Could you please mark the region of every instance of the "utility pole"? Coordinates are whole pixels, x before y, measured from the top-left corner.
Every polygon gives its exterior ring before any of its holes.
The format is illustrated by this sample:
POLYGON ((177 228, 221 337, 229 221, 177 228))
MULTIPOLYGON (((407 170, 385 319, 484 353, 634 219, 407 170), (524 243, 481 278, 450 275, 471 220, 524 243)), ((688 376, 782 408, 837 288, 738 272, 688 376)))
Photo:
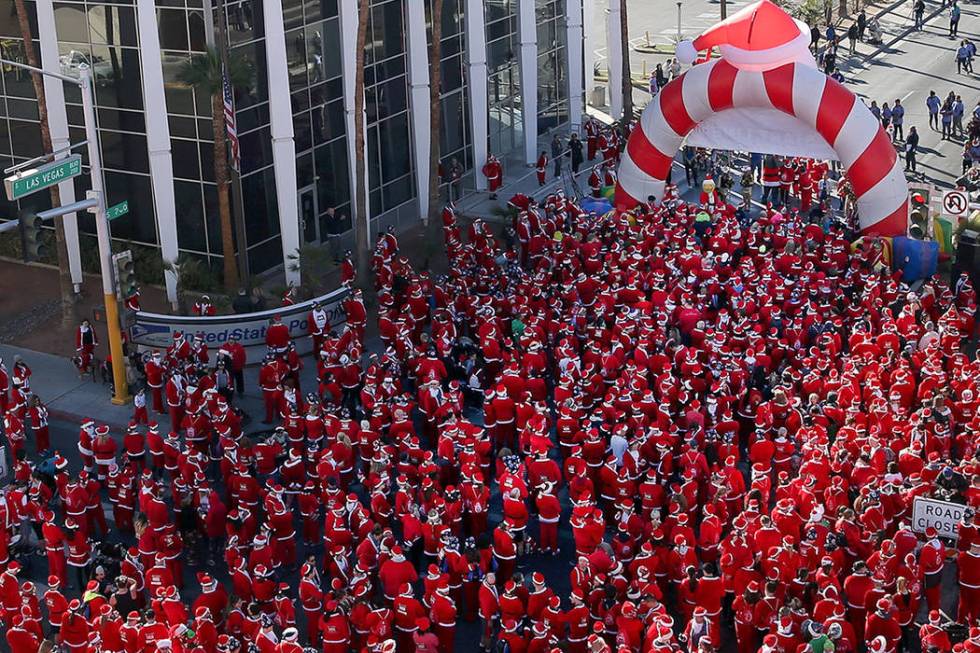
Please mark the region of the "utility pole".
POLYGON ((81 91, 92 189, 88 195, 88 200, 63 207, 56 207, 47 213, 49 218, 86 208, 94 210, 98 241, 105 310, 114 384, 113 403, 119 405, 126 403, 130 399, 123 352, 118 307, 115 291, 108 221, 105 210, 105 196, 100 149, 97 132, 91 69, 88 64, 81 64, 78 68, 80 77, 74 78, 17 62, 0 59, 0 64, 11 66, 48 76, 79 86, 81 91))

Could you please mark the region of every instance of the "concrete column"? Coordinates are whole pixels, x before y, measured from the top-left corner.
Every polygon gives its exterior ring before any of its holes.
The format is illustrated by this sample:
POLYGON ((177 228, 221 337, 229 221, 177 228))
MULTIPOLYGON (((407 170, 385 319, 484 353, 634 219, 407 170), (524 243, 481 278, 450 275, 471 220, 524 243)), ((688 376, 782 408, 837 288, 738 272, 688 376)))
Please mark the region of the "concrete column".
POLYGON ((595 0, 582 0, 583 26, 583 67, 584 77, 583 84, 586 95, 586 104, 590 103, 592 89, 594 88, 595 42, 596 26, 594 22, 595 8, 595 0))
POLYGON ((582 115, 585 104, 585 88, 583 84, 584 75, 583 70, 583 0, 566 0, 566 27, 567 31, 566 48, 568 72, 569 121, 571 131, 575 132, 579 130, 582 122, 582 115))
POLYGON ((606 15, 606 30, 609 96, 609 113, 615 119, 621 118, 623 114, 622 74, 623 58, 621 35, 621 16, 619 0, 609 0, 608 9, 606 15))
POLYGON ((538 155, 537 130, 538 93, 537 70, 537 59, 538 51, 535 6, 535 0, 519 0, 520 75, 525 154, 525 164, 532 165, 536 162, 538 155))
POLYGON ((273 149, 273 158, 285 277, 287 284, 300 284, 300 274, 298 270, 291 270, 287 257, 295 252, 300 246, 297 186, 296 157, 290 95, 282 5, 281 0, 264 0, 263 5, 268 81, 270 101, 270 125, 273 149))
POLYGON ((469 91, 469 104, 472 136, 475 186, 477 190, 487 190, 487 180, 480 171, 487 159, 489 134, 488 119, 488 84, 487 51, 484 9, 482 0, 466 0, 465 8, 466 50, 466 61, 468 69, 469 91))
MULTIPOLYGON (((175 263, 178 256, 178 243, 172 153, 161 59, 159 37, 153 0, 137 0, 137 11, 141 67, 149 161, 158 235, 163 259, 175 263)), ((165 281, 168 299, 173 307, 177 306, 177 278, 171 271, 165 271, 165 281)))
MULTIPOLYGON (((345 119, 345 131, 348 154, 348 167, 350 183, 351 207, 351 214, 356 220, 357 192, 355 141, 355 82, 358 17, 358 0, 340 0, 339 7, 341 36, 342 40, 341 56, 345 119)), ((370 202, 364 197, 366 212, 363 218, 367 223, 368 246, 373 247, 371 229, 370 202)), ((365 115, 365 144, 367 147, 367 123, 365 115)), ((364 183, 366 193, 369 193, 369 178, 364 183)), ((365 165, 365 176, 370 175, 365 165)))
POLYGON ((429 212, 429 184, 431 145, 431 139, 440 137, 431 133, 430 81, 429 72, 429 57, 425 17, 425 0, 409 0, 407 32, 408 79, 411 91, 411 114, 414 150, 415 172, 419 210, 422 221, 427 223, 429 212))
MULTIPOLYGON (((43 76, 44 89, 47 106, 50 133, 54 150, 62 149, 70 144, 68 123, 64 95, 63 81, 47 76, 43 76)), ((53 5, 53 0, 36 0, 37 16, 40 39, 40 50, 41 66, 44 70, 61 74, 53 5)), ((79 292, 83 279, 80 255, 79 233, 76 213, 71 213, 62 217, 69 261, 69 268, 76 293, 79 292)), ((63 205, 76 201, 73 181, 69 180, 59 184, 60 197, 63 205)))

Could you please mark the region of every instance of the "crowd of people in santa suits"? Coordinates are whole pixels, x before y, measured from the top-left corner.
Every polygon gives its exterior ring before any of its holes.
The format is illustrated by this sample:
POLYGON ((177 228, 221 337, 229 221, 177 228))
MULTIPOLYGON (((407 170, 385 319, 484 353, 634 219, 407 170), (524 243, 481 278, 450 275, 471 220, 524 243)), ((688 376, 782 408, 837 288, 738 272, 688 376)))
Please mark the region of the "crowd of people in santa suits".
MULTIPOLYGON (((181 653, 404 651, 451 653, 459 621, 480 623, 481 647, 514 652, 714 652, 733 632, 739 653, 980 651, 980 465, 977 458, 979 367, 962 349, 975 332, 976 295, 969 279, 931 280, 912 292, 882 262, 879 245, 851 249, 843 231, 805 223, 796 213, 769 209, 749 225, 739 224, 733 206, 718 204, 707 230, 694 231, 696 207, 678 201, 605 216, 589 215, 559 192, 540 203, 514 198, 530 236, 521 250, 502 251, 488 224, 461 225, 451 206, 442 214, 449 273, 439 278, 412 269, 391 232, 380 234, 372 262, 381 350, 365 353, 367 315, 360 292, 349 294, 346 325, 335 329, 318 306, 310 316, 315 360, 301 361, 281 320, 271 321, 259 383, 273 437, 245 438, 234 401, 244 353, 232 342, 215 355, 182 334, 148 362, 148 424, 136 418, 124 435, 89 419, 80 426, 80 469, 58 453, 39 461, 20 455, 0 506, 0 615, 12 653, 35 653, 48 637, 70 652, 181 653), (969 505, 954 541, 911 528, 912 499, 937 493, 969 505), (45 549, 45 586, 21 579, 16 540, 34 535, 45 549), (560 583, 528 568, 527 562, 551 553, 575 561, 560 583), (91 562, 103 540, 131 542, 110 571, 91 562), (318 387, 299 388, 301 365, 315 365, 318 387), (965 641, 951 641, 949 620, 965 625, 965 641), (954 588, 941 588, 944 571, 955 566, 954 588)), ((20 376, 3 405, 18 407, 30 374, 20 376)))

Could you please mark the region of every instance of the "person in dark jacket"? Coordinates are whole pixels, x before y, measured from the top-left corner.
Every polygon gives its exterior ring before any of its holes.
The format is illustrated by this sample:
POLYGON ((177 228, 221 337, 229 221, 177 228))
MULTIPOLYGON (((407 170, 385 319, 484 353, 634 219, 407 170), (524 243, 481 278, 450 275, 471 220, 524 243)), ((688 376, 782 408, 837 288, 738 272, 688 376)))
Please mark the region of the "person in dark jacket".
POLYGON ((908 134, 905 140, 905 170, 916 173, 916 161, 917 147, 919 142, 919 138, 915 126, 910 126, 908 134))

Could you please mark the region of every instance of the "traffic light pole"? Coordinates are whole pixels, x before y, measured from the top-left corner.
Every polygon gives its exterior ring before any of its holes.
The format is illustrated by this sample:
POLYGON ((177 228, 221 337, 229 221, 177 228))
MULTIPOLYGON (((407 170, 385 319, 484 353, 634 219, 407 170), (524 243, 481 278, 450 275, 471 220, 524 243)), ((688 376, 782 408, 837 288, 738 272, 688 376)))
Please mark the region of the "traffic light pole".
POLYGON ((114 385, 113 403, 118 405, 127 403, 130 398, 126 377, 125 360, 123 353, 118 306, 114 288, 111 251, 100 151, 97 133, 92 72, 88 64, 78 66, 79 78, 63 75, 18 62, 0 59, 0 63, 58 79, 79 86, 81 91, 92 190, 88 193, 88 200, 95 201, 90 210, 94 211, 97 233, 106 318, 114 385))
POLYGON ((127 403, 130 398, 126 374, 118 309, 112 274, 112 259, 101 162, 101 156, 96 126, 91 68, 83 63, 79 68, 79 83, 81 90, 92 190, 88 198, 97 201, 94 211, 99 249, 99 254, 109 343, 115 392, 111 402, 118 405, 127 403))

